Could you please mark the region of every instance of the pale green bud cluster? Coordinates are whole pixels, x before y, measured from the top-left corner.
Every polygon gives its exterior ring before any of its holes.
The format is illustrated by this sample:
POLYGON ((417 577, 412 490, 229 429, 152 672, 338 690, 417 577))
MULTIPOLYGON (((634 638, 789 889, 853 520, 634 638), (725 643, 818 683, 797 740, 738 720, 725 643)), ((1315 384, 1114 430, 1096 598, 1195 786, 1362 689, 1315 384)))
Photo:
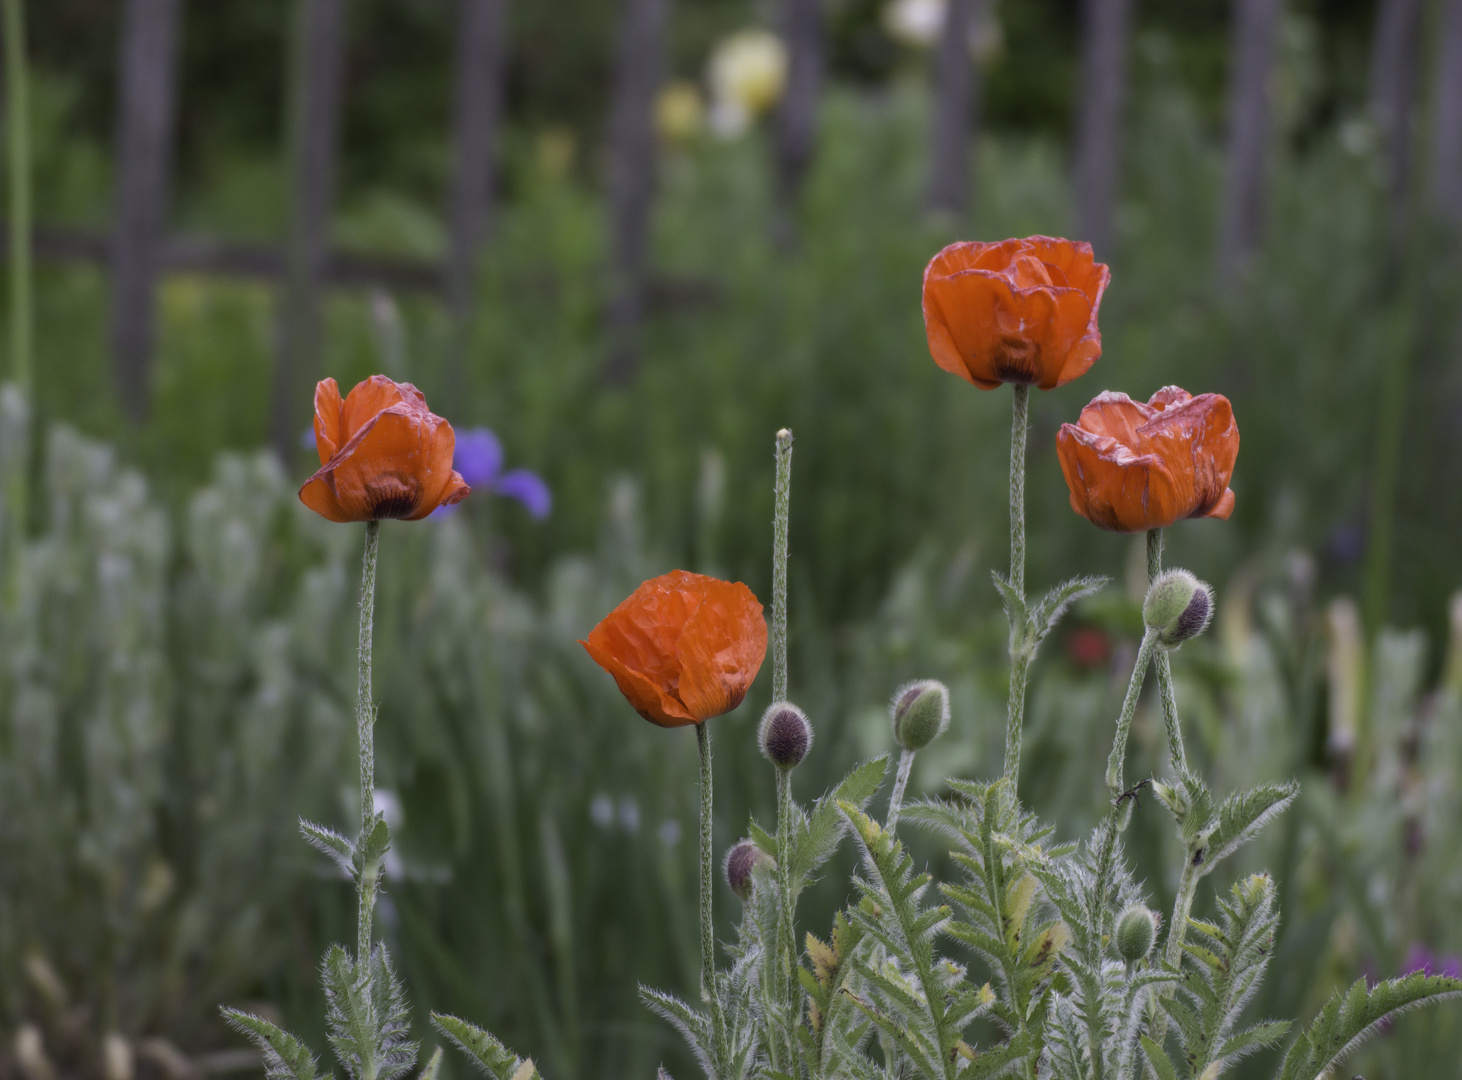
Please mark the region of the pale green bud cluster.
POLYGON ((1115 937, 1116 950, 1125 963, 1132 964, 1144 958, 1152 951, 1161 917, 1145 906, 1138 904, 1127 908, 1119 917, 1115 937))

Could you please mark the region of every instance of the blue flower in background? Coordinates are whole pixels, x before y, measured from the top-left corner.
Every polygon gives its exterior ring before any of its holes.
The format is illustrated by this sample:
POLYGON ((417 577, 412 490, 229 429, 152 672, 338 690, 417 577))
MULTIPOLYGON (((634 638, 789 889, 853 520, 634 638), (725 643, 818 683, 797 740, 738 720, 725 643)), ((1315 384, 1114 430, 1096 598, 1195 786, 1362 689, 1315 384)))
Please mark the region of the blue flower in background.
MULTIPOLYGON (((500 441, 489 428, 479 427, 457 433, 454 461, 454 467, 475 491, 490 492, 518 500, 536 520, 543 520, 551 512, 552 496, 546 484, 536 473, 526 469, 503 470, 504 454, 500 441)), ((443 506, 434 514, 447 514, 456 508, 443 506)))

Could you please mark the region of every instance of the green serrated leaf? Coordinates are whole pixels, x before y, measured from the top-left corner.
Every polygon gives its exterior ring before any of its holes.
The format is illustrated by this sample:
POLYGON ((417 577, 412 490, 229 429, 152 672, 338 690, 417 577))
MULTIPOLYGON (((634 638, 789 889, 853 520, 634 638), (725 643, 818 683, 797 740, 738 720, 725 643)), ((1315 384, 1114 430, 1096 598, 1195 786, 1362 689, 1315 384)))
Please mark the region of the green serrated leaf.
POLYGON ((490 1033, 455 1016, 433 1012, 429 1015, 432 1025, 466 1054, 481 1071, 494 1080, 514 1080, 520 1067, 525 1063, 531 1068, 533 1063, 518 1058, 490 1033))
POLYGON ((222 1008, 221 1012, 224 1019, 233 1028, 248 1037, 263 1053, 268 1080, 313 1080, 317 1075, 317 1060, 304 1044, 296 1038, 263 1018, 229 1008, 222 1008))
POLYGON ((442 1047, 437 1046, 419 1076, 419 1080, 437 1080, 443 1055, 442 1047))
POLYGON ((1178 1080, 1177 1070, 1164 1050, 1147 1035, 1141 1035, 1140 1042, 1148 1061, 1159 1080, 1178 1080))
POLYGON ((1031 612, 1029 618, 1031 629, 1031 645, 1039 644, 1049 633, 1072 605, 1104 588, 1110 579, 1103 576, 1082 576, 1067 580, 1048 591, 1031 612))
POLYGON ((1462 979, 1414 974, 1383 982, 1368 990, 1364 979, 1357 980, 1345 995, 1338 992, 1330 998, 1308 1030, 1301 1034, 1285 1056, 1277 1075, 1279 1080, 1317 1080, 1370 1035, 1383 1020, 1404 1010, 1425 1003, 1462 996, 1462 979))
POLYGON ((369 829, 361 840, 356 855, 356 869, 360 870, 378 865, 390 848, 390 832, 384 815, 377 813, 369 829))
POLYGON ((1210 837, 1203 870, 1205 874, 1220 861, 1235 851, 1255 836, 1272 820, 1285 810, 1297 795, 1299 788, 1297 782, 1292 781, 1282 784, 1265 784, 1244 792, 1236 793, 1224 801, 1217 813, 1217 824, 1210 837))
POLYGON ((347 838, 335 831, 300 818, 300 830, 307 843, 329 857, 347 873, 352 873, 355 853, 354 845, 347 838))

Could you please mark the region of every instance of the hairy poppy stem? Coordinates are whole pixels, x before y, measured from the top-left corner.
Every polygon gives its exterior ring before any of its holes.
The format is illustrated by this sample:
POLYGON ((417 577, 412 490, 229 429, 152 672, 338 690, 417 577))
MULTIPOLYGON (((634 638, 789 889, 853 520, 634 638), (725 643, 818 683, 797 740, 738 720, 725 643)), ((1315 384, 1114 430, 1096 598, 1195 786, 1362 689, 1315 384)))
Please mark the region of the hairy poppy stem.
POLYGON ((31 254, 31 194, 29 121, 30 115, 23 0, 4 0, 4 59, 6 71, 6 124, 8 131, 11 293, 11 337, 12 377, 21 390, 28 394, 32 384, 32 350, 33 334, 31 254))
MULTIPOLYGON (((1026 549, 1024 501, 1029 386, 1013 385, 1013 413, 1010 464, 1010 539, 1011 555, 1009 583, 1014 592, 1024 600, 1024 578, 1026 549)), ((1011 670, 1010 675, 1004 775, 1014 793, 1018 781, 1026 681, 1030 658, 1024 642, 1026 627, 1012 625, 1010 639, 1011 670)))
POLYGON ((1157 634, 1156 630, 1148 629, 1144 634, 1129 683, 1129 687, 1124 701, 1107 767, 1106 780, 1110 789, 1115 796, 1124 793, 1123 770, 1127 741, 1148 667, 1156 650, 1157 634))
POLYGON ((901 753, 894 787, 891 795, 885 828, 890 834, 894 831, 900 814, 916 751, 906 748, 901 753))
POLYGON ((773 701, 787 701, 788 679, 787 646, 787 594, 790 490, 793 438, 791 430, 784 427, 776 433, 775 454, 773 585, 773 602, 771 640, 773 659, 773 701))
MULTIPOLYGON (((1170 659, 1166 651, 1159 649, 1156 656, 1156 664, 1160 694, 1171 760, 1174 770, 1181 775, 1188 771, 1170 665, 1170 659)), ((1148 584, 1149 589, 1161 574, 1164 543, 1164 535, 1161 527, 1146 531, 1148 584)))
POLYGON ((701 977, 701 993, 709 1008, 715 1045, 719 1059, 725 1059, 725 1034, 720 1002, 716 989, 715 947, 713 920, 713 875, 712 758, 711 734, 706 722, 695 723, 699 756, 701 805, 700 812, 700 925, 702 970, 701 977))
MULTIPOLYGON (((372 647, 373 615, 380 522, 370 520, 367 524, 362 569, 358 655, 357 719, 360 769, 361 826, 359 849, 365 849, 375 822, 373 737, 374 709, 372 698, 372 647)), ((378 859, 375 864, 361 867, 358 882, 359 907, 358 916, 358 960, 363 963, 370 952, 373 910, 379 869, 378 859)))
MULTIPOLYGON (((778 928, 778 981, 785 1017, 790 1019, 797 1013, 796 1000, 794 905, 791 869, 793 820, 790 769, 776 769, 778 810, 777 855, 777 880, 780 897, 778 928)), ((784 1068, 794 1076, 801 1074, 796 1064, 796 1038, 794 1033, 787 1048, 790 1059, 784 1068)))

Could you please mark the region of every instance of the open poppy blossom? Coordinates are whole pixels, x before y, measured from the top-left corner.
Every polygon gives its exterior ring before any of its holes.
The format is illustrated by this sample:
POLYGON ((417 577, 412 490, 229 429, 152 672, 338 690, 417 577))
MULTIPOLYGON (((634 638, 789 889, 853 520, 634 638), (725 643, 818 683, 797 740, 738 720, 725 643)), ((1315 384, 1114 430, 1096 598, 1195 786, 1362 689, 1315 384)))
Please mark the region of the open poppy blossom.
POLYGON ((763 661, 769 639, 761 605, 746 585, 677 570, 645 582, 579 642, 598 665, 612 675, 622 693, 643 718, 664 728, 698 724, 734 709, 744 698, 763 661))
POLYGON ((1239 435, 1229 399, 1213 393, 1195 397, 1171 385, 1159 391, 1146 404, 1135 402, 1123 393, 1103 392, 1084 408, 1076 424, 1063 424, 1057 436, 1057 450, 1073 509, 1101 528, 1121 532, 1135 532, 1164 527, 1184 518, 1204 517, 1229 518, 1236 498, 1229 487, 1239 446, 1239 435))
POLYGON ((1089 244, 1035 235, 996 243, 960 242, 942 249, 926 267, 923 288, 923 312, 930 351, 938 366, 987 390, 1008 383, 1054 389, 1085 373, 1102 353, 1097 311, 1111 276, 1108 266, 1095 262, 1089 244))
POLYGON ((316 388, 314 430, 321 467, 300 489, 299 498, 308 507, 335 523, 389 519, 420 520, 440 506, 458 502, 471 491, 461 475, 452 469, 455 439, 451 424, 428 410, 423 394, 412 385, 376 375, 358 384, 343 401, 334 378, 323 379, 316 388))

